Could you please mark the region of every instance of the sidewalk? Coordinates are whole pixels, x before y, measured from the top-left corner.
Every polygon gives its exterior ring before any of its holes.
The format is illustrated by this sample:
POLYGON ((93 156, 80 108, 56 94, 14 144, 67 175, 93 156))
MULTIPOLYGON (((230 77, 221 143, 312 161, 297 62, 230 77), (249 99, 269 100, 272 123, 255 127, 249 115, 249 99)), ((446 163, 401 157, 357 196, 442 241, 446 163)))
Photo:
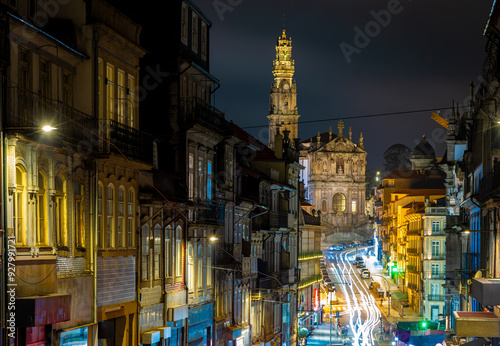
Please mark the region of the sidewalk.
MULTIPOLYGON (((422 319, 422 317, 418 315, 418 313, 409 308, 404 308, 403 312, 403 316, 401 316, 400 311, 395 310, 391 303, 390 309, 388 306, 388 298, 384 297, 383 299, 375 297, 375 301, 382 314, 391 325, 395 325, 399 322, 406 321, 417 321, 422 319)), ((377 260, 367 260, 366 264, 372 274, 373 281, 378 282, 385 292, 387 288, 387 283, 389 283, 391 294, 397 292, 403 292, 398 287, 391 277, 386 275, 382 267, 377 260)), ((396 299, 392 297, 391 299, 396 299)))
MULTIPOLYGON (((326 345, 330 344, 330 322, 325 322, 316 327, 312 332, 307 338, 307 346, 326 345)), ((337 337, 335 327, 334 325, 331 334, 332 345, 344 345, 345 343, 341 337, 337 337)))

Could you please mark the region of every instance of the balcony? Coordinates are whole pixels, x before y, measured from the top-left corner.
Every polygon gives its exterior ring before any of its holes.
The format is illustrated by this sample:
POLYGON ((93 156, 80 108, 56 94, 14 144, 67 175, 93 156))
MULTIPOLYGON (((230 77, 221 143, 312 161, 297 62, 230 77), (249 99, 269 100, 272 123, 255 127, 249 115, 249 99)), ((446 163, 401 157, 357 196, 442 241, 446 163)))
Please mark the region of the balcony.
POLYGON ((419 253, 419 250, 414 248, 407 248, 406 250, 408 254, 412 254, 414 255, 419 253))
POLYGON ((193 210, 192 217, 192 221, 196 224, 215 225, 220 226, 224 224, 224 205, 218 202, 210 200, 205 201, 199 201, 195 204, 198 208, 195 210, 193 210))
POLYGON ((321 224, 321 219, 320 217, 316 217, 306 213, 303 214, 304 219, 304 223, 307 225, 316 225, 320 226, 321 224))
POLYGON ((442 271, 439 271, 435 272, 428 272, 424 273, 424 279, 445 279, 446 273, 447 272, 442 271))
POLYGON ((410 272, 418 272, 417 267, 412 265, 407 265, 406 268, 407 271, 410 272))
POLYGON ((426 207, 426 215, 441 216, 446 216, 447 214, 447 208, 445 207, 426 207))
POLYGON ((259 229, 266 229, 271 230, 269 229, 284 228, 290 228, 289 226, 293 227, 293 225, 289 225, 289 214, 286 212, 269 211, 269 212, 255 219, 253 223, 259 229))
POLYGON ((106 154, 115 153, 120 155, 124 155, 129 158, 137 159, 147 163, 152 163, 153 153, 153 138, 136 129, 116 121, 108 119, 99 120, 99 134, 101 138, 99 147, 101 153, 106 154))
POLYGON ((40 95, 26 91, 22 91, 19 87, 8 87, 8 99, 7 110, 5 118, 5 128, 17 131, 33 136, 33 140, 42 140, 42 132, 36 130, 46 125, 50 125, 58 129, 56 133, 45 140, 56 145, 61 145, 58 143, 52 143, 61 140, 74 144, 79 144, 85 140, 85 149, 92 146, 92 143, 98 139, 94 135, 97 125, 96 119, 89 115, 79 111, 57 100, 46 98, 42 98, 40 95))
POLYGON ((456 322, 455 326, 456 336, 459 337, 500 337, 500 318, 491 312, 481 312, 459 311, 454 311, 454 315, 456 322))
POLYGON ((300 252, 298 258, 299 261, 319 259, 323 257, 323 253, 320 251, 310 251, 306 252, 300 252))
POLYGON ((477 197, 479 202, 483 203, 492 198, 496 198, 500 197, 500 189, 499 191, 500 183, 500 164, 497 164, 494 170, 485 175, 479 182, 479 193, 477 197))
POLYGON ((280 271, 278 279, 279 280, 281 285, 288 285, 293 284, 298 281, 298 274, 297 276, 298 271, 293 268, 289 269, 285 269, 280 271))
POLYGON ((181 109, 184 116, 188 123, 192 125, 199 124, 203 126, 212 130, 220 133, 224 131, 226 125, 226 121, 224 117, 224 113, 218 109, 198 98, 184 98, 181 109))
POLYGON ((322 276, 320 275, 315 275, 308 277, 301 280, 300 281, 299 285, 299 289, 302 288, 309 286, 322 280, 322 276))
POLYGON ((427 295, 427 300, 430 301, 442 301, 444 302, 445 300, 445 296, 443 295, 427 295))

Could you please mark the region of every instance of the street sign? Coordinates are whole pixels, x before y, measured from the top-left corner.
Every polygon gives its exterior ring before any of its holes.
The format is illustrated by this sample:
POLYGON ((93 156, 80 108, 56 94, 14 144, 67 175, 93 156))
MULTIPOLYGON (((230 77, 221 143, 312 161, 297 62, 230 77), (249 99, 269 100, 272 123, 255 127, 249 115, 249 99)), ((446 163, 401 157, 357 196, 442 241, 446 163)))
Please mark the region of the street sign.
POLYGON ((336 313, 336 318, 339 318, 340 314, 340 311, 337 310, 336 313))

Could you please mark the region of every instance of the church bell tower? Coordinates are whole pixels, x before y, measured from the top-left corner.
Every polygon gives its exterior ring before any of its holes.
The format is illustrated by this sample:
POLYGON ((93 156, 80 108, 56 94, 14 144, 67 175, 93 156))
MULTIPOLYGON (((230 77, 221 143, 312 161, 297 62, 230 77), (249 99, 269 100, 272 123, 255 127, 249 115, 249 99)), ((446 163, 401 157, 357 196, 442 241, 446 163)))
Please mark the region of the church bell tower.
POLYGON ((299 118, 297 106, 297 95, 296 84, 293 77, 295 71, 294 62, 291 58, 292 42, 291 38, 287 38, 285 29, 283 29, 282 36, 278 38, 276 48, 276 58, 273 62, 273 69, 274 81, 271 86, 270 93, 269 126, 269 147, 274 150, 274 138, 277 132, 283 134, 283 131, 288 130, 290 139, 298 138, 298 118, 299 118))

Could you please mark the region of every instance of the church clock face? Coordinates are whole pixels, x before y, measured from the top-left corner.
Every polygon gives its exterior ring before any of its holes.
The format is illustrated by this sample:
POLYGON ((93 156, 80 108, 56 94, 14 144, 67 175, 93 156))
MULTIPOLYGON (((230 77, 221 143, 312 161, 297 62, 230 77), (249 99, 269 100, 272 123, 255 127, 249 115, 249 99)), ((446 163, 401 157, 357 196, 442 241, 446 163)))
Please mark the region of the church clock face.
POLYGON ((287 90, 289 89, 289 84, 287 83, 284 84, 284 89, 287 90))

